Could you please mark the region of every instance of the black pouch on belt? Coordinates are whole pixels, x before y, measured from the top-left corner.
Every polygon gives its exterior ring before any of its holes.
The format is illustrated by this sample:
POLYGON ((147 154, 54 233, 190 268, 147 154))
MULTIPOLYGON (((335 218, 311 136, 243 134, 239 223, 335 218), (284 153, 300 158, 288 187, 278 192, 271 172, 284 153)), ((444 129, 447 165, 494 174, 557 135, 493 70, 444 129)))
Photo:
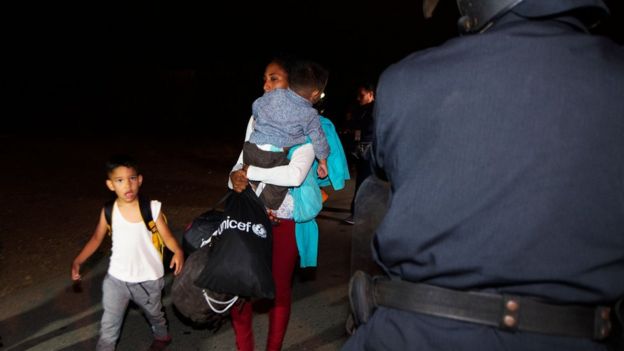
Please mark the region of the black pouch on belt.
POLYGON ((372 277, 363 271, 356 271, 350 280, 349 287, 349 299, 354 323, 356 328, 368 321, 376 308, 373 295, 374 282, 372 277))

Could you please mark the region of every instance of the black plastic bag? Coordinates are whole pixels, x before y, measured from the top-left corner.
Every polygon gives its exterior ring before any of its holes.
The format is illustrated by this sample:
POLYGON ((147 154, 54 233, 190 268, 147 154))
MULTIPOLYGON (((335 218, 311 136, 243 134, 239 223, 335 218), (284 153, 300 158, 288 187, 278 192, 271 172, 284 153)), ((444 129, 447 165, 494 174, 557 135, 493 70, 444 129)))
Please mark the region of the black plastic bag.
POLYGON ((186 229, 183 235, 182 242, 182 247, 184 252, 187 257, 200 248, 206 245, 210 242, 212 234, 216 232, 222 222, 225 218, 223 211, 212 209, 202 214, 193 220, 193 221, 186 229))
POLYGON ((210 248, 207 246, 196 251, 190 255, 186 261, 182 272, 174 279, 171 290, 172 301, 178 312, 191 321, 195 323, 211 329, 216 329, 229 314, 228 310, 237 300, 236 295, 218 293, 195 286, 194 282, 200 274, 208 260, 210 248), (208 300, 211 300, 210 305, 208 300))
POLYGON ((274 285, 272 275, 272 238, 271 223, 267 215, 264 205, 248 186, 242 193, 233 193, 227 200, 224 212, 225 217, 212 239, 209 256, 204 269, 195 282, 197 286, 208 289, 215 292, 232 294, 247 298, 274 298, 274 285))

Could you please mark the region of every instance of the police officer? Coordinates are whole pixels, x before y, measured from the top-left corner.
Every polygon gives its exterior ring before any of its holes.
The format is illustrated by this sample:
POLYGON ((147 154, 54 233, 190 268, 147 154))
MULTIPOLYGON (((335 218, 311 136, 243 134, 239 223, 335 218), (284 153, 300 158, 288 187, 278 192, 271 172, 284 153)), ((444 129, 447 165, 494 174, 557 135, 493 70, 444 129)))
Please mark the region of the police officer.
POLYGON ((369 296, 377 307, 371 315, 356 311, 362 323, 342 350, 603 350, 615 327, 614 304, 624 296, 624 49, 608 39, 590 34, 587 28, 609 13, 601 0, 457 0, 464 35, 433 49, 415 53, 388 68, 381 76, 376 94, 374 161, 392 184, 390 207, 374 238, 375 257, 391 279, 364 280, 369 290, 351 286, 352 305, 356 310, 366 304, 353 295, 369 296))

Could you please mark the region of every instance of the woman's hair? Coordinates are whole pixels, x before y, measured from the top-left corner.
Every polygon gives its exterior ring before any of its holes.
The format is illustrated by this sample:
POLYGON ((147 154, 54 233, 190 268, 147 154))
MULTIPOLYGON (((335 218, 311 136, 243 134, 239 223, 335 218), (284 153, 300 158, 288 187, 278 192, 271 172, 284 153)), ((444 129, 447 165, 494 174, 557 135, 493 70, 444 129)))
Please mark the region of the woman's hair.
POLYGON ((290 72, 292 68, 294 62, 298 61, 297 60, 294 55, 284 53, 280 53, 272 58, 269 62, 270 63, 268 64, 273 63, 278 65, 286 71, 286 73, 290 75, 290 72))

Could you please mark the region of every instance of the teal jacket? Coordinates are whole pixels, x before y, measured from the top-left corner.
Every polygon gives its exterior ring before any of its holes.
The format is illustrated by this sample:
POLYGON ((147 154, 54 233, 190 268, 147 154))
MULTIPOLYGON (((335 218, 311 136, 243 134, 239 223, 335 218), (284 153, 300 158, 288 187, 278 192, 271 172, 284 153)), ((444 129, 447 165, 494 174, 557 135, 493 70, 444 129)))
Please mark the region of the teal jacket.
MULTIPOLYGON (((304 181, 299 187, 291 188, 290 192, 294 201, 294 207, 293 218, 295 222, 295 232, 301 267, 313 267, 317 265, 318 245, 318 226, 315 219, 322 208, 322 199, 320 187, 332 185, 335 190, 343 189, 346 180, 350 179, 348 167, 343 148, 334 126, 330 120, 321 116, 321 124, 330 148, 330 153, 327 159, 328 170, 329 176, 324 179, 318 179, 317 172, 318 163, 315 159, 304 181)), ((289 159, 298 146, 289 149, 289 159)))

